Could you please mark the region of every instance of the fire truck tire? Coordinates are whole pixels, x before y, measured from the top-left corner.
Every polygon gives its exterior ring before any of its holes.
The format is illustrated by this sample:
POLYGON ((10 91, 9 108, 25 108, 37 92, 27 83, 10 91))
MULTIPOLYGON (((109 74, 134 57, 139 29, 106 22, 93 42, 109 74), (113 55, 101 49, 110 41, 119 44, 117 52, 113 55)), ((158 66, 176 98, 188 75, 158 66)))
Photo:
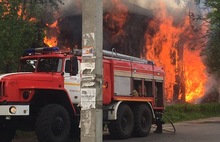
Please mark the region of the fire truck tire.
POLYGON ((143 137, 148 135, 150 131, 152 123, 152 115, 150 110, 149 107, 144 104, 140 104, 142 105, 138 105, 134 107, 133 108, 134 120, 134 124, 133 135, 139 137, 143 137))
POLYGON ((16 133, 16 130, 15 129, 11 129, 3 127, 1 127, 0 130, 0 142, 11 142, 14 137, 16 133))
POLYGON ((128 105, 124 104, 121 104, 118 109, 117 116, 117 120, 111 121, 108 126, 110 134, 113 138, 120 139, 125 139, 131 137, 133 129, 134 123, 134 118, 133 113, 131 109, 128 105))
POLYGON ((68 140, 68 138, 70 131, 70 120, 69 115, 67 111, 63 106, 56 104, 49 104, 42 108, 42 110, 40 111, 38 116, 36 120, 36 134, 39 141, 40 142, 64 142, 68 140))
MULTIPOLYGON (((69 135, 70 139, 78 139, 80 136, 80 132, 81 130, 77 124, 71 124, 72 127, 70 131, 70 137, 69 135)), ((79 124, 79 123, 78 122, 78 124, 79 124)))

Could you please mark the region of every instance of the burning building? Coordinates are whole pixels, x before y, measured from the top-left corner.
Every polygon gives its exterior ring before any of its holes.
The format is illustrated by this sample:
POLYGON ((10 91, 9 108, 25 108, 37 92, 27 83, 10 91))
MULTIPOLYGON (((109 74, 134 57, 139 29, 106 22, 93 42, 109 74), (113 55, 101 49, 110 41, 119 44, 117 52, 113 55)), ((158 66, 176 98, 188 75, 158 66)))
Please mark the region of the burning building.
MULTIPOLYGON (((205 95, 205 85, 207 78, 205 71, 205 67, 200 56, 200 52, 204 46, 205 39, 201 38, 206 29, 200 25, 199 28, 195 28, 198 24, 189 17, 190 11, 198 11, 195 4, 191 1, 165 0, 144 0, 104 0, 104 7, 103 20, 104 30, 103 40, 104 42, 104 49, 110 51, 114 48, 117 52, 138 57, 154 60, 156 64, 163 66, 166 74, 165 81, 166 100, 170 102, 184 102, 197 103, 205 95)), ((65 6, 61 7, 61 16, 52 24, 48 26, 47 37, 45 37, 45 43, 52 46, 56 45, 63 48, 81 48, 82 26, 82 22, 80 1, 73 1, 74 8, 71 8, 69 3, 67 8, 65 6)), ((71 2, 67 0, 66 3, 71 2)))

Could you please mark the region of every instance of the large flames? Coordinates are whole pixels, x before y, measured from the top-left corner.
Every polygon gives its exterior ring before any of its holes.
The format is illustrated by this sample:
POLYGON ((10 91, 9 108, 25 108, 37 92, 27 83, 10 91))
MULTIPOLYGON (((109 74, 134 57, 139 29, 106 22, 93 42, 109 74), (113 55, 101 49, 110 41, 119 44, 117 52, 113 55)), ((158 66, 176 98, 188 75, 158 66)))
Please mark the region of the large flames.
MULTIPOLYGON (((202 48, 201 41, 197 39, 199 39, 201 33, 193 31, 188 14, 189 9, 182 9, 176 5, 171 11, 167 6, 165 1, 156 1, 156 8, 152 8, 153 14, 152 18, 148 21, 146 25, 145 42, 145 49, 139 52, 142 58, 142 52, 146 52, 146 58, 154 61, 158 65, 163 67, 165 71, 165 84, 166 100, 175 102, 180 101, 185 102, 195 103, 204 95, 205 91, 204 87, 207 79, 205 71, 205 67, 202 62, 200 55, 202 48)), ((104 18, 106 22, 110 17, 111 22, 106 24, 108 25, 103 27, 110 27, 114 30, 111 31, 118 31, 116 35, 123 35, 124 33, 126 23, 130 17, 129 16, 129 11, 126 5, 117 0, 112 0, 112 3, 117 10, 108 13, 104 18), (114 26, 118 24, 118 27, 114 26)), ((111 36, 114 43, 115 36, 111 36)), ((184 7, 187 5, 181 5, 184 7)))
MULTIPOLYGON (((207 78, 205 71, 205 67, 202 62, 200 55, 201 50, 202 50, 200 42, 197 37, 199 37, 199 32, 196 33, 192 30, 189 16, 188 15, 188 10, 178 9, 178 6, 172 10, 174 11, 168 10, 167 6, 164 1, 157 1, 158 3, 155 8, 151 8, 151 16, 142 21, 145 25, 145 34, 143 38, 145 42, 143 47, 136 50, 142 50, 140 53, 140 57, 145 57, 150 60, 152 60, 158 65, 163 67, 165 71, 165 85, 166 101, 180 101, 194 103, 203 96, 205 92, 205 88, 204 88, 207 78)), ((118 0, 111 0, 111 5, 109 5, 110 9, 106 10, 104 14, 104 29, 108 31, 111 35, 111 42, 115 44, 117 41, 121 45, 120 39, 127 39, 125 38, 121 38, 122 36, 126 37, 128 35, 125 27, 130 17, 129 8, 122 1, 118 0)), ((47 45, 52 46, 57 46, 57 35, 49 35, 47 32, 44 41, 47 45)), ((57 30, 57 21, 51 25, 47 25, 49 28, 57 30)), ((109 40, 108 38, 103 40, 109 40)), ((119 46, 125 48, 125 46, 119 46)), ((132 48, 136 48, 133 45, 132 48)), ((137 28, 142 28, 140 27, 134 27, 137 28)))
POLYGON ((206 78, 205 68, 200 57, 201 45, 196 37, 199 34, 193 33, 190 23, 190 18, 186 14, 181 23, 175 23, 174 17, 168 14, 165 3, 160 3, 157 10, 154 18, 148 26, 148 29, 145 36, 146 40, 147 58, 155 61, 159 65, 163 66, 166 74, 165 79, 165 89, 167 94, 166 99, 171 101, 172 100, 176 101, 179 100, 194 103, 200 98, 204 95, 204 87, 206 78))
POLYGON ((113 8, 108 10, 104 17, 104 22, 106 22, 107 23, 105 27, 106 28, 110 30, 112 35, 113 35, 112 41, 113 40, 117 40, 118 37, 125 34, 124 30, 123 29, 124 26, 127 20, 128 16, 128 8, 119 0, 112 0, 112 5, 114 6, 112 6, 113 8))
MULTIPOLYGON (((132 4, 136 2, 131 3, 118 0, 104 0, 104 7, 108 7, 104 13, 103 19, 105 32, 109 32, 106 40, 108 45, 112 44, 114 46, 108 46, 108 50, 116 47, 121 48, 136 48, 125 50, 132 52, 139 52, 139 55, 153 61, 158 65, 163 67, 165 71, 165 85, 166 101, 184 101, 194 103, 205 94, 205 85, 207 78, 205 71, 205 67, 200 56, 201 49, 202 51, 201 41, 198 40, 199 32, 196 33, 192 30, 189 15, 187 10, 180 9, 177 5, 171 10, 167 7, 176 3, 165 0, 146 1, 139 6, 132 4), (142 14, 133 14, 129 11, 133 5, 133 10, 141 7, 142 14), (127 26, 131 21, 141 19, 141 21, 134 21, 132 26, 127 26), (142 31, 133 32, 134 29, 139 29, 142 28, 142 31), (153 3, 158 3, 152 8, 153 3), (136 26, 138 25, 144 26, 144 28, 136 26), (137 44, 137 42, 143 42, 143 44, 137 44), (139 40, 140 36, 144 39, 139 40), (131 40, 128 37, 132 35, 131 40), (165 2, 169 2, 168 6, 165 2), (137 16, 138 18, 131 18, 137 16), (144 31, 143 34, 140 32, 144 31)), ((46 25, 49 30, 45 30, 45 34, 44 43, 50 47, 58 45, 58 37, 61 33, 59 27, 59 22, 58 20, 53 23, 46 25)), ((22 18, 33 22, 35 19, 30 17, 27 19, 26 11, 22 11, 22 6, 19 6, 18 15, 22 18)), ((63 47, 70 48, 74 45, 78 48, 80 44, 77 45, 68 43, 68 45, 62 45, 63 47)), ((67 36, 63 36, 70 38, 73 42, 80 43, 73 40, 73 36, 67 37, 72 34, 66 34, 67 36)), ((72 30, 65 30, 65 33, 69 31, 71 32, 76 30, 70 29, 72 30)), ((66 41, 61 43, 67 43, 68 39, 60 39, 66 41)), ((77 35, 81 36, 81 32, 73 35, 77 35)), ((74 37, 77 40, 82 38, 74 37)), ((8 10, 3 13, 6 15, 8 10)), ((104 38, 106 38, 105 33, 104 34, 104 38)))
POLYGON ((200 56, 199 58, 200 50, 194 50, 196 51, 190 50, 186 47, 184 47, 184 58, 183 62, 184 72, 185 93, 185 98, 187 102, 194 102, 194 103, 198 102, 198 98, 199 100, 205 93, 205 85, 207 78, 205 71, 205 67, 202 62, 200 56))
POLYGON ((45 35, 46 35, 44 39, 44 43, 50 47, 57 46, 57 33, 59 30, 58 31, 58 27, 57 25, 58 21, 53 22, 55 23, 50 24, 46 24, 46 25, 48 29, 46 30, 45 31, 45 35))

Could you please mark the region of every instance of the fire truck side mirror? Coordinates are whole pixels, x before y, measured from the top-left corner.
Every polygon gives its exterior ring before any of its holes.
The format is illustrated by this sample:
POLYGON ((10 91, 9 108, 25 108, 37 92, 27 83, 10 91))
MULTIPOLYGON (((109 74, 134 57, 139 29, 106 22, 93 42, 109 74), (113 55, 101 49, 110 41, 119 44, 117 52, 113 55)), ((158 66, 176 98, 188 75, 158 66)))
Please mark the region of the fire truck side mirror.
POLYGON ((73 56, 75 57, 71 57, 70 61, 71 59, 70 70, 70 75, 73 76, 78 74, 78 64, 77 57, 73 56))

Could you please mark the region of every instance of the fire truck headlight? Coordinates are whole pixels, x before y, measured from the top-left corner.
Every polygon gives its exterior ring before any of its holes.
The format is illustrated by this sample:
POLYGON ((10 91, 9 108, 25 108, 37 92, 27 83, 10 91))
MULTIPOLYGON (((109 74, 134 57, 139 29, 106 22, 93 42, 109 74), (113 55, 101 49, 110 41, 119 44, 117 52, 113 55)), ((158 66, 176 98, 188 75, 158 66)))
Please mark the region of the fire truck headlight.
POLYGON ((15 106, 11 106, 9 109, 9 111, 11 114, 15 114, 17 110, 15 106))
POLYGON ((24 91, 23 93, 23 97, 24 99, 28 99, 29 97, 29 92, 28 91, 24 91))

